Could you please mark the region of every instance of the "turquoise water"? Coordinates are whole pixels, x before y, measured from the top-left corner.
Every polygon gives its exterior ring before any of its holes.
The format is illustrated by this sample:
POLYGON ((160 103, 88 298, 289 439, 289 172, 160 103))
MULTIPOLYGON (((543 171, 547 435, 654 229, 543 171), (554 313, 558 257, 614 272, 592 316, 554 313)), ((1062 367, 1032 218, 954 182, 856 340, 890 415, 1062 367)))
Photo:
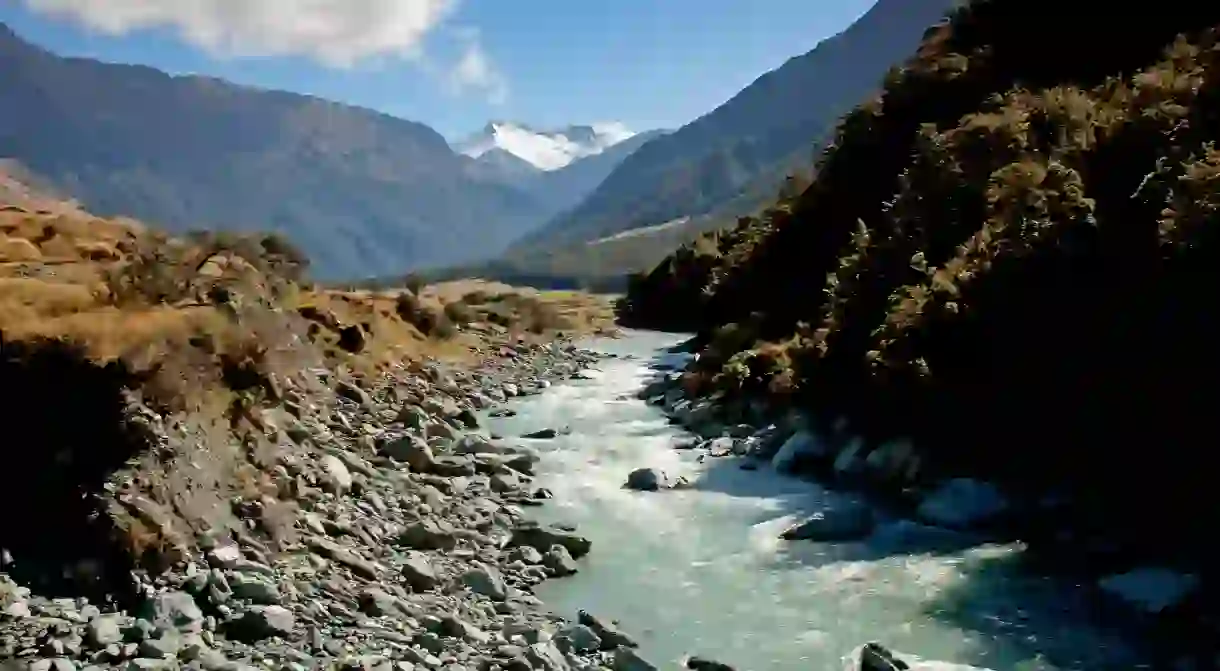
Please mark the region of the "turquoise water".
POLYGON ((843 669, 845 654, 871 639, 906 653, 1001 671, 1144 669, 1118 633, 1095 623, 1097 607, 1085 590, 1021 570, 1019 546, 989 544, 901 520, 884 520, 872 537, 861 543, 784 542, 776 539, 781 530, 834 494, 810 482, 777 475, 769 470, 742 471, 734 458, 696 463, 693 454, 670 448, 682 433, 653 408, 634 398, 661 349, 680 341, 676 336, 635 332, 622 339, 591 341, 591 348, 635 357, 602 361, 594 379, 559 384, 540 396, 512 401, 518 416, 490 421, 492 430, 508 438, 543 428, 571 427, 571 433, 550 441, 524 441, 544 454, 538 483, 556 495, 539 514, 543 520, 575 523, 594 545, 575 577, 547 582, 538 593, 555 611, 571 616, 580 608, 614 619, 641 642, 645 656, 665 668, 686 654, 699 654, 751 671, 843 669), (698 482, 694 490, 639 494, 620 488, 629 471, 648 465, 698 482))

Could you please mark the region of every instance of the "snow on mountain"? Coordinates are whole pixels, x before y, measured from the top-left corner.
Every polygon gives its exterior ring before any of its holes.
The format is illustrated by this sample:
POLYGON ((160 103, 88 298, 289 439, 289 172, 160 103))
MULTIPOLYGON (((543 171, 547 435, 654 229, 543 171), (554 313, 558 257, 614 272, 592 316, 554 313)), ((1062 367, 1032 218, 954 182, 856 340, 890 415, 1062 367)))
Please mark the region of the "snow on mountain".
POLYGON ((556 130, 536 130, 524 125, 510 122, 492 121, 480 132, 455 145, 458 152, 477 159, 495 148, 507 152, 527 162, 544 171, 553 171, 564 167, 577 159, 602 153, 606 149, 637 135, 619 122, 607 122, 584 125, 575 125, 556 130))

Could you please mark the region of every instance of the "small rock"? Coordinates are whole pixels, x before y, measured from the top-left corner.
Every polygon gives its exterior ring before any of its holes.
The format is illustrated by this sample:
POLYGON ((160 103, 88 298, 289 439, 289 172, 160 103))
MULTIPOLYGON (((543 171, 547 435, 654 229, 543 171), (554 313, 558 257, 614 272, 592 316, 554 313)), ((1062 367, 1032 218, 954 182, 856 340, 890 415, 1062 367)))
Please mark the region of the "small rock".
POLYGON ((142 657, 156 659, 167 659, 175 657, 181 648, 182 641, 180 636, 175 632, 168 632, 158 638, 145 640, 140 643, 138 649, 138 654, 142 657))
POLYGON ((469 429, 474 429, 479 427, 479 421, 477 415, 472 410, 465 408, 458 413, 455 418, 462 425, 469 429))
POLYGON ((362 612, 374 617, 393 615, 399 612, 397 599, 380 589, 369 588, 361 591, 358 598, 362 612))
POLYGON ((703 658, 696 656, 692 656, 687 659, 685 664, 686 668, 695 671, 736 671, 733 667, 716 661, 703 658))
POLYGON ((315 538, 308 540, 309 546, 316 552, 334 561, 347 567, 355 574, 370 580, 378 579, 380 572, 378 565, 360 558, 354 554, 331 542, 315 538))
POLYGON ((235 564, 243 559, 241 551, 238 546, 231 544, 224 544, 216 547, 208 551, 207 556, 208 563, 215 568, 223 568, 230 569, 234 568, 235 564))
POLYGON ((409 405, 402 408, 397 417, 396 421, 401 423, 408 428, 415 429, 421 429, 429 420, 427 413, 419 407, 414 405, 409 405))
POLYGON ((878 643, 870 642, 862 647, 859 654, 859 671, 904 671, 909 669, 909 665, 895 657, 893 653, 878 643))
POLYGON ((336 393, 340 396, 367 408, 375 407, 368 393, 353 383, 346 380, 339 380, 336 386, 336 393))
POLYGON ((426 591, 435 588, 438 583, 438 578, 434 568, 427 556, 421 552, 409 551, 406 556, 401 570, 403 576, 410 587, 417 591, 426 591))
POLYGON ((342 460, 332 455, 326 455, 321 459, 324 475, 323 480, 329 491, 338 494, 342 494, 350 491, 353 483, 352 477, 342 460))
POLYGON ((86 634, 88 642, 97 648, 104 648, 109 645, 122 642, 123 638, 121 617, 116 615, 104 615, 96 618, 89 623, 86 628, 86 634))
POLYGON ((657 671, 657 667, 642 658, 634 649, 627 647, 620 647, 615 650, 613 658, 612 667, 614 671, 657 671))
POLYGON ((405 528, 398 538, 398 543, 407 547, 420 550, 452 550, 456 545, 456 537, 451 527, 430 519, 414 523, 405 528))
POLYGON ((491 476, 490 481, 490 485, 493 491, 500 493, 512 492, 518 490, 521 486, 521 478, 511 471, 500 473, 491 476))
POLYGON ((462 455, 477 454, 495 454, 504 452, 504 449, 496 445, 484 437, 474 434, 468 434, 461 437, 454 442, 451 448, 454 454, 462 455))
POLYGON ((470 570, 463 575, 463 582, 473 591, 497 601, 504 601, 507 596, 506 588, 503 578, 497 570, 489 566, 483 565, 477 565, 477 567, 470 570))
POLYGON ((591 543, 588 539, 573 532, 557 528, 553 526, 544 527, 532 522, 524 522, 514 529, 509 543, 509 547, 522 546, 529 546, 544 552, 549 552, 552 546, 559 545, 569 552, 572 557, 578 559, 587 554, 591 548, 591 543))
POLYGON ((667 486, 667 478, 664 473, 652 468, 642 468, 634 470, 630 473, 624 485, 625 488, 638 491, 657 491, 667 486))
POLYGON ((538 564, 543 561, 543 556, 537 549, 528 546, 513 548, 508 554, 508 558, 509 562, 520 561, 526 565, 538 564))
MULTIPOLYGON (((562 652, 552 643, 548 641, 531 644, 525 653, 533 669, 540 671, 568 671, 570 667, 562 652)), ((636 671, 636 669, 625 670, 622 671, 636 671)), ((643 668, 637 671, 645 671, 643 668)))
POLYGON ((293 614, 281 606, 254 606, 243 617, 231 623, 229 629, 229 635, 238 641, 252 642, 275 636, 286 638, 291 636, 295 622, 293 614))
POLYGON ((578 572, 578 567, 568 550, 562 545, 555 544, 551 547, 544 556, 542 561, 543 565, 549 569, 557 576, 567 576, 572 575, 578 572))
POLYGON ((182 592, 173 591, 160 594, 153 598, 146 606, 149 621, 160 627, 175 628, 183 631, 196 632, 202 630, 203 615, 193 598, 189 594, 182 592))
POLYGON ((263 579, 243 573, 235 573, 231 582, 232 593, 237 598, 247 600, 257 604, 272 605, 280 603, 281 595, 276 585, 263 579))
POLYGON ((589 627, 602 641, 602 650, 612 650, 620 646, 633 647, 638 647, 637 643, 628 636, 620 631, 614 623, 601 620, 585 610, 579 610, 577 619, 579 623, 589 627))
POLYGON ((602 649, 602 641, 590 627, 582 624, 573 624, 564 628, 559 632, 554 640, 560 649, 566 651, 574 651, 580 653, 588 653, 602 649))
POLYGON ((412 435, 405 435, 384 445, 381 449, 381 453, 401 462, 407 463, 413 471, 421 473, 431 472, 435 463, 435 457, 430 446, 422 438, 412 435))

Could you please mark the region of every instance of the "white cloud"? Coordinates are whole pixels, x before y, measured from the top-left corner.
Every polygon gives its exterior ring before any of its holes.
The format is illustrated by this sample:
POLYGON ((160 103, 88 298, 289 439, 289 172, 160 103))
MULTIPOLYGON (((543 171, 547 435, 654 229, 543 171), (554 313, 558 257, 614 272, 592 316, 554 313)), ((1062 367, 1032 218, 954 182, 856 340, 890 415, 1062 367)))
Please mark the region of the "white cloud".
MULTIPOLYGON (((425 36, 451 15, 459 0, 24 0, 29 7, 42 13, 75 19, 90 28, 112 34, 122 34, 143 29, 164 28, 175 30, 187 41, 217 56, 306 56, 332 67, 349 67, 364 58, 385 55, 418 59, 425 36)), ((482 88, 493 87, 498 76, 483 54, 476 39, 468 43, 468 49, 459 66, 463 76, 482 88)))
POLYGON ((455 32, 463 45, 461 56, 447 74, 447 81, 453 92, 460 93, 470 90, 483 92, 492 104, 500 105, 506 102, 508 94, 507 80, 491 61, 483 48, 478 30, 466 27, 455 32))

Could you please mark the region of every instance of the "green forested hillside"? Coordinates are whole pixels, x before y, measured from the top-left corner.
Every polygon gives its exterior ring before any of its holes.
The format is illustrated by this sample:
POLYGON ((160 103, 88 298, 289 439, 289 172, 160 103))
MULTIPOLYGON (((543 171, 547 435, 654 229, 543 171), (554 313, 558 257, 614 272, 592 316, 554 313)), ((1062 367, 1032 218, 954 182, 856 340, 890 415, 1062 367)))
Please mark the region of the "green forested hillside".
POLYGON ((1070 8, 1048 1, 976 0, 930 34, 906 66, 888 78, 882 95, 844 116, 809 188, 731 231, 712 234, 676 252, 647 275, 634 278, 623 312, 629 324, 699 330, 704 354, 686 382, 695 389, 768 394, 828 417, 847 416, 856 430, 870 437, 911 436, 946 469, 986 474, 1018 484, 1089 492, 1076 501, 1140 533, 1186 537, 1215 523, 1214 512, 1197 510, 1197 500, 1210 494, 1212 390, 1220 365, 1209 350, 1220 337, 1220 242, 1216 235, 1220 205, 1220 5, 1172 3, 1154 11, 1123 13, 1097 1, 1070 8))

